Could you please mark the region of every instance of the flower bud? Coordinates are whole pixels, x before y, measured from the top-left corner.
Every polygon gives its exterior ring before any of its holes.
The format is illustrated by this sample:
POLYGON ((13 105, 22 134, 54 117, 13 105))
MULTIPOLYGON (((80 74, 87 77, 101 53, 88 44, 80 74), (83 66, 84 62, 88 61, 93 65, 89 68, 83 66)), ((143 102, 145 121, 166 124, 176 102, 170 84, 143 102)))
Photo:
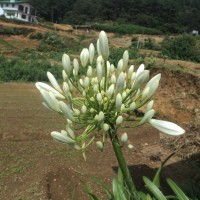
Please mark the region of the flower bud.
POLYGON ((102 94, 100 93, 98 93, 96 99, 97 97, 97 100, 100 104, 102 101, 102 94))
POLYGON ((154 116, 155 112, 152 108, 151 110, 147 111, 140 122, 139 125, 141 125, 147 122, 154 116))
POLYGON ((107 72, 107 77, 109 77, 111 68, 110 62, 108 61, 106 62, 107 72))
POLYGON ((68 79, 68 77, 65 71, 66 70, 62 70, 62 76, 64 81, 67 81, 68 79))
POLYGON ((129 109, 131 110, 129 111, 133 111, 134 110, 136 106, 135 102, 132 102, 130 105, 129 109))
POLYGON ((177 136, 181 135, 185 133, 185 130, 183 129, 179 126, 171 122, 161 120, 151 119, 150 118, 149 122, 152 126, 164 133, 167 134, 175 136, 177 136))
POLYGON ((47 76, 52 85, 58 92, 62 93, 62 91, 57 81, 53 75, 52 73, 48 72, 47 71, 47 76))
POLYGON ((98 121, 100 122, 104 120, 104 113, 101 111, 100 110, 98 117, 98 121))
POLYGON ((136 73, 136 78, 133 85, 132 86, 133 89, 137 89, 144 85, 144 83, 148 80, 149 76, 149 70, 143 70, 142 72, 137 75, 136 73))
POLYGON ((75 139, 75 135, 73 130, 68 126, 67 125, 66 130, 67 132, 72 139, 75 139))
POLYGON ((122 72, 123 70, 123 59, 120 59, 118 62, 117 68, 118 72, 122 72))
POLYGON ((93 88, 93 90, 96 94, 99 90, 99 86, 98 85, 94 85, 93 88))
POLYGON ((114 84, 110 85, 110 86, 106 92, 106 94, 109 100, 111 98, 114 92, 114 84))
POLYGON ((74 111, 77 116, 80 115, 80 111, 78 109, 74 109, 74 111))
POLYGON ((121 137, 121 141, 123 146, 127 141, 128 139, 128 137, 127 133, 124 133, 121 137))
POLYGON ((83 79, 79 79, 79 82, 81 86, 85 85, 83 83, 83 79))
POLYGON ((109 129, 109 125, 105 123, 103 125, 103 129, 106 133, 109 129))
POLYGON ((74 68, 73 71, 73 75, 76 77, 78 75, 79 69, 79 64, 77 59, 75 58, 74 57, 73 64, 74 68))
POLYGON ((56 98, 65 99, 65 97, 56 90, 50 86, 46 84, 41 82, 37 82, 35 85, 39 91, 42 89, 48 92, 52 92, 55 96, 56 98))
POLYGON ((145 68, 144 64, 141 64, 138 68, 136 73, 136 77, 142 72, 143 72, 145 68))
POLYGON ((114 84, 116 83, 116 77, 114 73, 111 77, 111 83, 114 84))
POLYGON ((120 93, 118 93, 116 97, 115 103, 116 109, 119 113, 122 103, 122 97, 120 93))
POLYGON ((135 147, 131 144, 129 144, 128 147, 130 149, 134 148, 135 147))
POLYGON ((89 61, 91 65, 92 65, 94 57, 95 51, 94 45, 91 43, 89 47, 89 61))
POLYGON ((63 54, 62 59, 62 64, 65 71, 68 76, 70 75, 72 68, 70 58, 67 54, 63 54))
POLYGON ((142 100, 143 100, 148 96, 150 89, 151 88, 147 87, 143 90, 142 95, 142 100))
POLYGON ((70 91, 68 83, 64 82, 63 85, 63 89, 64 93, 68 95, 68 94, 70 91))
POLYGON ((103 76, 103 72, 101 63, 99 61, 97 64, 97 77, 99 82, 100 82, 103 76))
POLYGON ((92 77, 93 73, 92 67, 90 65, 87 70, 87 75, 88 77, 92 77))
POLYGON ((90 79, 86 76, 83 82, 84 89, 85 87, 87 89, 88 88, 90 83, 90 79))
POLYGON ((58 105, 58 100, 57 100, 52 92, 48 92, 42 89, 41 88, 40 92, 42 96, 47 107, 57 112, 60 112, 59 103, 58 105))
POLYGON ((56 131, 52 131, 54 132, 51 132, 51 136, 56 140, 60 142, 62 142, 70 144, 75 144, 73 143, 77 142, 69 137, 68 136, 56 131))
POLYGON ((127 69, 129 58, 129 54, 127 50, 125 50, 123 54, 123 70, 125 71, 127 69))
POLYGON ((124 72, 121 72, 119 75, 119 77, 117 79, 115 92, 116 94, 121 92, 123 90, 125 81, 125 76, 124 72))
POLYGON ((101 54, 99 44, 99 38, 97 41, 97 52, 100 57, 101 54))
POLYGON ((125 109, 125 104, 122 104, 120 110, 122 113, 125 109))
POLYGON ((157 89, 159 85, 159 82, 160 81, 156 80, 155 79, 154 84, 151 85, 148 95, 147 94, 147 99, 149 99, 153 96, 157 89))
POLYGON ((104 59, 106 62, 109 56, 109 50, 108 39, 106 33, 103 31, 101 31, 99 35, 99 49, 100 53, 104 59))
POLYGON ((94 113, 96 111, 92 108, 90 108, 90 113, 94 113))
POLYGON ((134 65, 131 65, 128 70, 128 79, 130 79, 132 75, 132 74, 134 71, 134 65))
POLYGON ((103 147, 104 147, 103 143, 101 141, 97 141, 96 144, 99 150, 102 151, 103 151, 103 147))
POLYGON ((87 48, 84 48, 81 52, 80 57, 81 63, 83 67, 87 67, 86 66, 88 62, 89 56, 89 52, 87 48))
POLYGON ((146 106, 146 108, 145 112, 147 112, 153 108, 154 100, 151 100, 151 102, 150 100, 146 106))
POLYGON ((59 104, 59 106, 64 115, 72 121, 74 121, 73 113, 69 105, 65 104, 64 102, 60 101, 59 104))
POLYGON ((122 94, 122 99, 125 99, 127 95, 127 94, 125 90, 122 94))
POLYGON ((87 111, 87 108, 84 104, 81 108, 81 111, 84 115, 87 111))
POLYGON ((123 117, 122 116, 118 116, 116 120, 116 125, 120 125, 123 121, 123 117))

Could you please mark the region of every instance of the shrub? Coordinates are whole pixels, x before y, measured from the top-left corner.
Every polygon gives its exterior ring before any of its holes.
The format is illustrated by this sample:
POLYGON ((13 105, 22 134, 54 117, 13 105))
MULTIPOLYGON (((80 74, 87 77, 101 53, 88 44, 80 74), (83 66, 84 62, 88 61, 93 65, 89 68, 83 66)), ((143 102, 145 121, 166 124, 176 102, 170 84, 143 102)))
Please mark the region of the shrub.
POLYGON ((92 27, 93 28, 97 30, 104 30, 108 32, 112 32, 120 34, 141 34, 139 33, 155 35, 158 34, 162 34, 162 32, 156 29, 150 28, 148 28, 141 26, 130 24, 124 24, 112 23, 114 24, 108 23, 110 24, 93 24, 92 27))
POLYGON ((168 56, 168 57, 173 59, 188 60, 198 62, 200 62, 199 51, 197 48, 196 43, 196 41, 193 36, 187 35, 183 35, 178 37, 165 39, 162 44, 162 54, 168 56))
POLYGON ((22 35, 27 35, 33 31, 33 29, 29 28, 21 28, 11 27, 0 25, 0 34, 13 35, 20 35, 24 34, 22 35))
POLYGON ((47 77, 46 76, 46 71, 50 71, 51 72, 59 79, 61 79, 61 75, 58 72, 58 66, 56 66, 52 67, 49 61, 37 61, 32 60, 32 61, 28 63, 23 61, 21 58, 16 58, 9 61, 4 58, 5 57, 0 56, 0 80, 1 82, 18 81, 28 82, 43 81, 48 81, 47 77))
POLYGON ((44 38, 44 36, 41 32, 37 32, 32 34, 28 37, 31 39, 35 39, 40 40, 44 38))
POLYGON ((49 32, 45 33, 45 34, 42 41, 46 44, 55 46, 57 47, 61 47, 61 48, 65 46, 65 42, 63 37, 59 36, 57 33, 53 32, 49 32))

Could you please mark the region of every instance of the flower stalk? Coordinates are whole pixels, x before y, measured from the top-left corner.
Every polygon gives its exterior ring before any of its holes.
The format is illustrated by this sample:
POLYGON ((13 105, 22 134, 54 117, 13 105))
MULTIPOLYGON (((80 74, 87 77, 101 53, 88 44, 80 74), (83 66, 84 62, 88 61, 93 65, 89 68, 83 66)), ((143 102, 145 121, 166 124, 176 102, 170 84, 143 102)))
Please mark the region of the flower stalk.
MULTIPOLYGON (((95 48, 93 44, 89 44, 89 49, 85 48, 81 51, 79 60, 75 58, 72 63, 68 54, 64 54, 62 58, 63 69, 62 73, 63 79, 63 84, 62 88, 53 75, 47 71, 47 75, 52 87, 45 83, 37 82, 36 86, 43 98, 43 105, 49 109, 62 115, 67 120, 66 130, 54 131, 50 134, 55 140, 67 144, 71 147, 82 152, 84 159, 86 159, 86 150, 92 142, 96 142, 97 148, 102 152, 106 141, 106 136, 109 135, 114 151, 125 181, 125 185, 127 186, 132 198, 138 200, 136 188, 129 171, 121 148, 125 145, 128 138, 127 134, 123 134, 120 141, 117 131, 118 127, 135 128, 147 123, 156 128, 163 133, 175 136, 179 136, 185 132, 183 129, 174 123, 153 119, 155 111, 153 108, 154 102, 152 98, 159 85, 161 75, 159 74, 149 80, 149 70, 146 70, 142 63, 134 73, 134 65, 128 65, 129 59, 128 51, 125 51, 117 66, 109 62, 109 46, 108 39, 105 32, 101 30, 97 44, 97 56, 95 56, 95 48), (143 116, 136 116, 141 107, 145 107, 143 116), (124 126, 123 122, 128 120, 131 126, 124 126), (76 131, 82 129, 84 131, 76 131), (94 60, 96 57, 96 63, 94 60), (102 138, 100 142, 99 138, 102 138)), ((132 144, 127 147, 133 148, 132 144)))

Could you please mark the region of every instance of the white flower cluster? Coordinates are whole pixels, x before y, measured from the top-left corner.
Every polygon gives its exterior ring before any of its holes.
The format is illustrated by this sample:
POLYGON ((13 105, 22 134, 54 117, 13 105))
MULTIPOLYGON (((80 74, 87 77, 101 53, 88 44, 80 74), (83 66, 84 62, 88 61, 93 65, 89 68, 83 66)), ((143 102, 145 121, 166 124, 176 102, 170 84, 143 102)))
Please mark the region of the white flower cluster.
MULTIPOLYGON (((151 99, 158 87, 161 76, 160 73, 149 80, 149 70, 146 70, 143 64, 138 67, 137 71, 134 71, 134 65, 128 66, 129 58, 128 52, 126 50, 116 66, 108 61, 109 55, 109 50, 108 39, 105 32, 101 30, 97 44, 97 55, 95 61, 95 49, 93 44, 90 44, 89 48, 84 48, 80 55, 80 63, 76 58, 71 62, 70 57, 64 53, 62 59, 63 69, 63 84, 61 88, 53 75, 47 71, 47 75, 52 87, 42 82, 37 82, 36 86, 39 90, 43 98, 43 102, 44 106, 65 116, 67 120, 66 130, 59 132, 55 131, 51 133, 52 137, 58 141, 66 143, 78 149, 84 150, 97 136, 100 130, 103 134, 102 141, 97 142, 98 149, 103 149, 103 145, 106 133, 110 130, 115 130, 122 125, 122 122, 128 118, 132 120, 132 127, 140 126, 147 122, 164 133, 172 135, 180 135, 185 131, 174 123, 153 119, 152 118, 155 112, 153 108, 154 101, 151 99), (144 117, 138 118, 133 110, 137 110, 145 105, 146 107, 144 117), (82 133, 76 136, 76 129, 85 129, 82 133)), ((122 145, 126 142, 128 137, 126 133, 121 136, 122 145)))

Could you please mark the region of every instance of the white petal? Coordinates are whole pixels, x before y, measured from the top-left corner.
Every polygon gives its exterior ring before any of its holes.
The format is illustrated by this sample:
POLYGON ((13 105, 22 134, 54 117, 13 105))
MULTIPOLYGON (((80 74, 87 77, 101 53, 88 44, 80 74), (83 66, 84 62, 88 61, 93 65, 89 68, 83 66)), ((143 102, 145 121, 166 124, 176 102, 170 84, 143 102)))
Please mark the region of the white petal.
POLYGON ((149 122, 151 125, 159 130, 164 133, 175 136, 181 135, 186 132, 185 131, 185 130, 181 128, 181 127, 174 123, 166 121, 160 120, 153 119, 149 120, 149 122))

